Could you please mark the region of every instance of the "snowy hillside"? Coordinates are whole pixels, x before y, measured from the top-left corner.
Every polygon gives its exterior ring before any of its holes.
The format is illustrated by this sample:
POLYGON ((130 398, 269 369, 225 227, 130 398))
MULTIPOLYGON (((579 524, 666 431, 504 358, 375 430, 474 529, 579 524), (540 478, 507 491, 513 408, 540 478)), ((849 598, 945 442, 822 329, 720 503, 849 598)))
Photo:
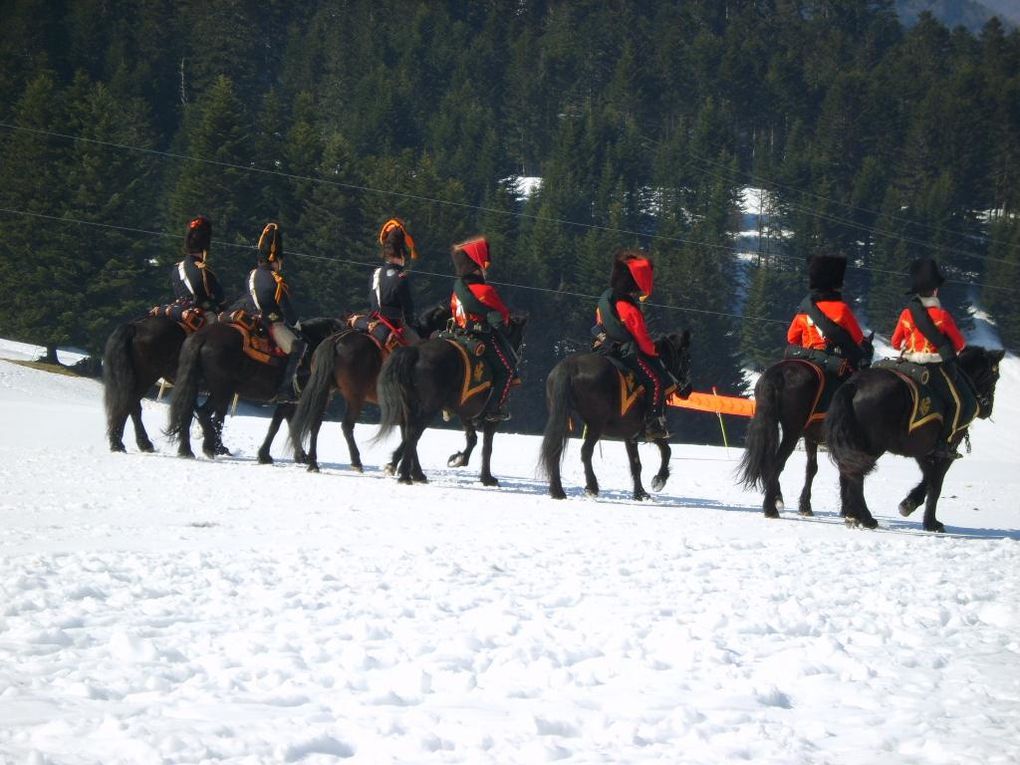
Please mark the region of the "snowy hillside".
MULTIPOLYGON (((566 457, 567 502, 553 502, 534 475, 538 438, 498 434, 492 463, 502 487, 482 489, 473 470, 444 468, 459 434, 430 430, 420 444, 429 486, 401 487, 376 469, 394 444, 368 445, 373 427, 358 426, 367 474, 350 473, 337 424, 322 429, 319 476, 308 474, 276 448, 276 466, 254 464, 265 419, 229 418, 224 437, 236 456, 216 461, 179 461, 162 438, 154 455, 130 453, 108 453, 98 383, 0 363, 0 762, 63 763, 488 762, 853 763, 1015 763, 1020 759, 1020 381, 1020 361, 1004 361, 995 420, 974 427, 974 452, 951 469, 940 508, 946 536, 919 533, 917 518, 899 518, 895 505, 919 477, 913 462, 886 456, 866 488, 881 530, 848 531, 837 516, 834 468, 825 459, 816 482, 815 518, 762 519, 759 497, 733 486, 739 450, 683 445, 674 448, 671 481, 653 503, 631 502, 622 445, 606 442, 596 454, 603 497, 583 499, 576 443, 566 457)), ((797 452, 783 479, 788 497, 799 492, 804 459, 797 452)), ((152 436, 165 424, 165 405, 147 401, 144 414, 152 436)), ((0 342, 0 357, 33 358, 33 349, 0 342)), ((648 477, 654 469, 653 451, 642 451, 648 477)))

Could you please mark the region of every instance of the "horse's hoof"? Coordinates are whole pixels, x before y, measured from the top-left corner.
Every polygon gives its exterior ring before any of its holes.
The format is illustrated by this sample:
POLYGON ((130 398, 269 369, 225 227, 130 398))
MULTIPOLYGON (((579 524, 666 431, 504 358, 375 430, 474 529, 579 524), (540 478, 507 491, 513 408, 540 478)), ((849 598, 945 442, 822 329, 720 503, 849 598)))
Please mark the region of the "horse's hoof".
POLYGON ((643 492, 635 492, 633 495, 633 501, 643 501, 651 499, 651 495, 646 492, 642 491, 643 492))
POLYGON ((300 453, 295 453, 294 458, 294 462, 297 464, 308 465, 308 458, 306 453, 302 452, 300 453))
POLYGON ((319 465, 315 462, 310 462, 307 466, 307 471, 313 473, 319 473, 320 471, 319 465))
POLYGON ((809 507, 799 509, 799 515, 806 517, 813 517, 814 515, 813 510, 809 507))
POLYGON ((144 453, 154 453, 155 449, 154 445, 150 442, 146 442, 138 445, 139 450, 144 453))
POLYGON ((223 445, 221 444, 215 448, 215 456, 232 456, 231 451, 223 445))
POLYGON ((126 449, 123 443, 118 443, 110 442, 110 451, 117 453, 125 453, 126 449))
POLYGON ((468 463, 464 459, 464 454, 459 452, 449 457, 447 465, 452 468, 457 467, 463 467, 468 463))
POLYGON ((585 496, 590 497, 598 497, 599 493, 599 489, 597 488, 592 489, 586 487, 585 492, 585 496))
POLYGON ((364 474, 364 469, 362 464, 358 463, 359 464, 351 464, 350 469, 360 474, 364 474))
POLYGON ((395 467, 391 462, 383 466, 383 475, 390 477, 395 475, 395 467))
POLYGON ((664 488, 667 479, 665 477, 661 477, 657 475, 653 479, 651 484, 651 488, 656 492, 660 491, 664 488))
POLYGON ((486 478, 484 477, 480 479, 483 485, 489 487, 494 487, 499 486, 499 482, 497 478, 491 477, 486 478))
POLYGON ((188 449, 189 450, 180 450, 178 453, 178 457, 186 459, 194 459, 195 455, 192 450, 188 449))
POLYGON ((403 477, 399 477, 398 479, 398 483, 406 485, 412 485, 413 483, 412 479, 409 477, 405 478, 403 477))
POLYGON ((913 513, 918 506, 908 498, 903 500, 898 507, 899 512, 902 517, 907 517, 913 513))
POLYGON ((550 494, 551 498, 558 500, 562 500, 566 499, 566 494, 562 489, 557 491, 555 490, 550 490, 550 494))
POLYGON ((415 483, 425 484, 429 483, 428 478, 422 474, 423 475, 412 476, 412 482, 415 483))
POLYGON ((923 530, 935 533, 944 533, 945 529, 944 525, 940 522, 936 521, 932 526, 925 525, 923 530))
POLYGON ((268 464, 273 464, 274 462, 273 458, 268 454, 258 453, 257 460, 259 464, 267 465, 268 464))

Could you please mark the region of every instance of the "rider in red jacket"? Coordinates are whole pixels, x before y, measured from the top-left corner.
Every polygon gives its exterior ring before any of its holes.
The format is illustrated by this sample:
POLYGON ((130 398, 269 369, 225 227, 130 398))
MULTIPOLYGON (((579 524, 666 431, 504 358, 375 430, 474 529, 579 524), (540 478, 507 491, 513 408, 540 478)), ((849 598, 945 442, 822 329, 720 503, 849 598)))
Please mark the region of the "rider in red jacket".
POLYGON ((451 297, 451 310, 455 324, 464 332, 486 335, 485 354, 493 374, 492 391, 481 417, 493 423, 510 418, 505 406, 510 389, 516 375, 516 354, 505 335, 510 323, 510 311, 492 285, 486 283, 485 275, 491 263, 488 244, 482 236, 456 245, 452 248, 451 255, 457 277, 451 297))

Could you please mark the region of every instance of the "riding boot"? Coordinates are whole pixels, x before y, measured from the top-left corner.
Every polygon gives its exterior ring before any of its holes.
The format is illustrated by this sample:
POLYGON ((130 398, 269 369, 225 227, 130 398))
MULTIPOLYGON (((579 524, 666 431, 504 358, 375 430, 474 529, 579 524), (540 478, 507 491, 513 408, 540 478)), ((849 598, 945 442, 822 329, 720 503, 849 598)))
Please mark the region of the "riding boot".
POLYGON ((296 378, 296 374, 301 361, 307 348, 307 343, 299 339, 294 342, 291 351, 288 355, 286 365, 280 385, 274 398, 275 403, 293 403, 301 393, 296 378))

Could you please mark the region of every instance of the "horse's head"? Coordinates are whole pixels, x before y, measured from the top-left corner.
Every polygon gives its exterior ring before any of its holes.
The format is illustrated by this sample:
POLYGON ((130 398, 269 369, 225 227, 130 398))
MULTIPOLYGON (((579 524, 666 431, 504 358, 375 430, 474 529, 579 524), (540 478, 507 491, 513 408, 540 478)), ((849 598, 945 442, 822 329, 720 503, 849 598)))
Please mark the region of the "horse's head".
POLYGON ((431 336, 433 332, 440 331, 446 327, 451 317, 451 311, 449 302, 440 302, 435 305, 427 309, 420 314, 417 321, 416 329, 419 335, 423 338, 427 338, 431 336))
POLYGON ((678 332, 670 333, 659 338, 655 344, 656 348, 665 367, 678 380, 678 395, 682 398, 687 398, 692 390, 691 376, 690 337, 690 331, 685 329, 682 333, 678 332))
POLYGON ((978 416, 983 419, 991 416, 994 404, 995 387, 999 377, 999 365, 1005 354, 1005 350, 990 350, 977 346, 968 346, 959 354, 958 361, 959 368, 967 374, 973 384, 979 405, 979 411, 978 416))
POLYGON ((313 346, 330 335, 340 331, 346 327, 346 319, 341 317, 316 317, 301 321, 301 331, 303 335, 311 341, 313 346))

